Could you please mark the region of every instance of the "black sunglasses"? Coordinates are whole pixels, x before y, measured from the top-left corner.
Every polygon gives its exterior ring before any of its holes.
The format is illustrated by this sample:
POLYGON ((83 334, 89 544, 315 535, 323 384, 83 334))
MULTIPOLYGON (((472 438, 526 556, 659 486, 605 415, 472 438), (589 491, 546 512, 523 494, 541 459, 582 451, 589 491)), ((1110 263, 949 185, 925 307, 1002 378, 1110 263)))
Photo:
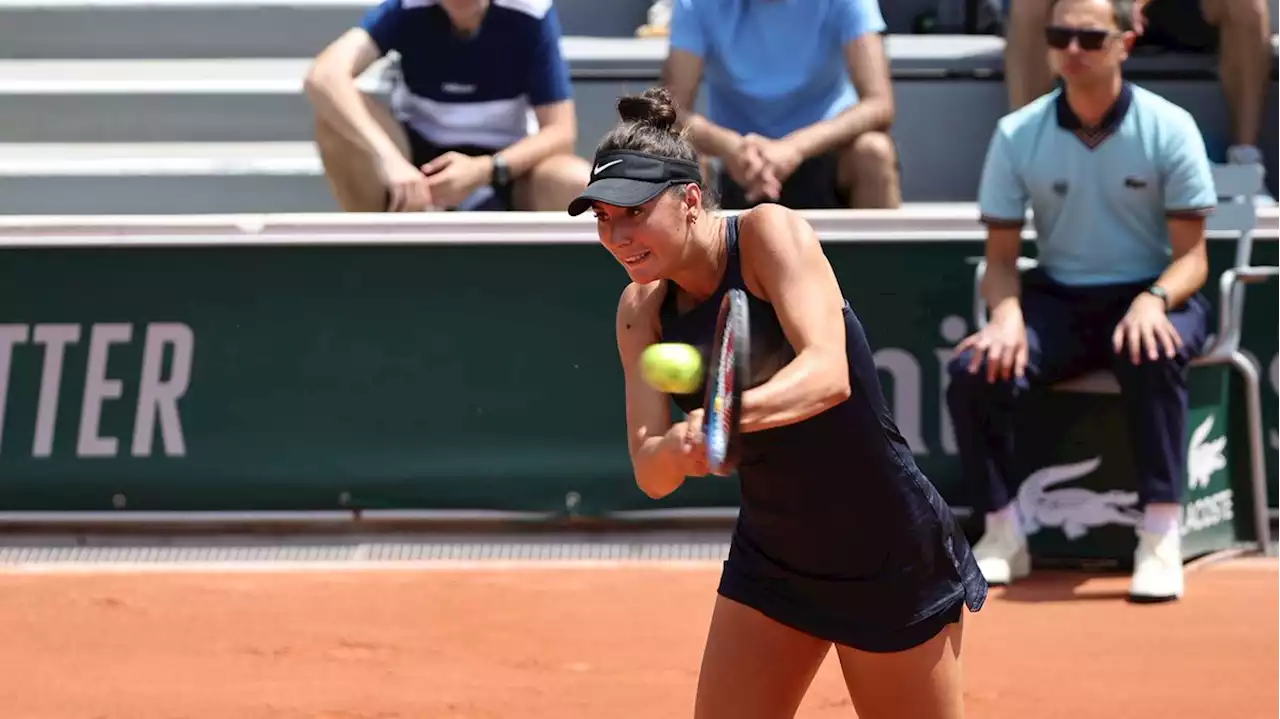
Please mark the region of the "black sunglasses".
POLYGON ((1102 29, 1071 28, 1056 26, 1046 27, 1045 33, 1047 44, 1054 49, 1063 50, 1070 46, 1072 39, 1076 40, 1081 50, 1094 51, 1101 49, 1109 38, 1114 35, 1113 31, 1102 29))

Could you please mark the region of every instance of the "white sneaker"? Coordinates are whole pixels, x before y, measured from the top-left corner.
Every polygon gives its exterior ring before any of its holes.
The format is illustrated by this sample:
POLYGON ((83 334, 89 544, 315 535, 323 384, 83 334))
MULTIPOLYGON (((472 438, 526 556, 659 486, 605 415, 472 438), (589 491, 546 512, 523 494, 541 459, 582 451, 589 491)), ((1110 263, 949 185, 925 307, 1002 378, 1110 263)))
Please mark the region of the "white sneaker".
POLYGON ((989 515, 986 522, 986 531, 979 541, 973 546, 973 554, 980 570, 990 585, 1002 585, 1028 576, 1030 572, 1030 556, 1026 539, 1013 520, 995 515, 989 515))
MULTIPOLYGON (((1233 145, 1227 148, 1227 160, 1228 164, 1249 165, 1260 165, 1264 163, 1264 156, 1258 147, 1250 145, 1233 145)), ((1277 205, 1277 201, 1265 189, 1260 191, 1254 198, 1254 205, 1258 207, 1272 207, 1277 205)))
POLYGON ((1130 599, 1136 602, 1158 602, 1179 599, 1184 591, 1184 577, 1179 534, 1175 532, 1167 533, 1155 533, 1137 529, 1139 543, 1135 553, 1135 562, 1130 591, 1130 599))

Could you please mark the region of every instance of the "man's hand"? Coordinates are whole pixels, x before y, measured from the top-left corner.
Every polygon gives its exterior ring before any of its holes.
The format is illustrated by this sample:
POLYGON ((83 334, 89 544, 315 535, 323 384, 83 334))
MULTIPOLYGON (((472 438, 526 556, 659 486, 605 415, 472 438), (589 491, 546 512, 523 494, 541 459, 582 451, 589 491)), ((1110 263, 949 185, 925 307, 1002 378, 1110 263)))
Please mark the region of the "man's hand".
POLYGON ((743 143, 748 146, 756 148, 765 165, 773 174, 779 182, 785 182, 795 171, 804 159, 803 155, 793 144, 783 139, 772 139, 751 133, 743 137, 743 143))
POLYGON ((432 208, 433 196, 427 177, 407 160, 398 154, 376 163, 379 178, 390 194, 390 201, 387 209, 391 212, 419 212, 432 208))
POLYGON ((428 180, 432 197, 436 205, 443 208, 454 208, 480 187, 491 182, 493 168, 492 159, 486 156, 474 157, 451 151, 443 154, 423 166, 422 171, 428 180))
POLYGON ((1144 350, 1148 360, 1155 361, 1159 359, 1162 351, 1167 358, 1174 358, 1183 344, 1182 339, 1167 316, 1164 300, 1154 295, 1144 292, 1134 299, 1128 311, 1113 332, 1113 349, 1119 355, 1127 345, 1132 364, 1139 364, 1144 350))
POLYGON ((803 154, 792 144, 785 140, 775 140, 752 133, 743 137, 743 145, 759 157, 760 161, 756 174, 748 176, 748 184, 747 199, 754 202, 765 197, 776 201, 781 193, 781 186, 795 171, 804 160, 803 154))
POLYGON ((764 161, 756 147, 746 144, 741 137, 731 149, 722 155, 726 170, 733 181, 745 190, 749 190, 752 185, 752 178, 760 174, 764 161))
POLYGON ((1146 25, 1145 8, 1151 0, 1136 0, 1132 3, 1131 12, 1131 23, 1135 34, 1140 36, 1144 33, 1146 25))
POLYGON ((964 339, 956 348, 957 355, 969 349, 974 350, 967 370, 972 374, 976 373, 985 357, 987 364, 987 382, 992 383, 998 379, 1007 380, 1024 377, 1029 354, 1025 322, 1019 317, 996 318, 984 328, 964 339))

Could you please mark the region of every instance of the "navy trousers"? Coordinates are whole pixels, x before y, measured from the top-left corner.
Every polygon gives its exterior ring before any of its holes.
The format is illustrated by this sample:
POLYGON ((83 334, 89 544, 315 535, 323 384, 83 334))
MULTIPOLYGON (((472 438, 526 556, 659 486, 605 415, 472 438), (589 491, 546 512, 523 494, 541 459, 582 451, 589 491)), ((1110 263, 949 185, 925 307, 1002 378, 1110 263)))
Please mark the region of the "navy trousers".
POLYGON ((1013 430, 1017 397, 1026 392, 1099 369, 1111 369, 1119 382, 1136 451, 1139 496, 1142 503, 1180 502, 1186 450, 1184 438, 1188 400, 1186 380, 1188 362, 1203 351, 1207 336, 1209 305, 1199 293, 1168 314, 1184 344, 1176 357, 1151 361, 1143 355, 1139 364, 1132 364, 1126 345, 1118 355, 1113 351, 1111 336, 1135 297, 1155 280, 1123 285, 1073 287, 1056 283, 1038 269, 1023 274, 1021 307, 1027 327, 1029 357, 1024 379, 987 381, 985 362, 974 375, 968 372, 971 350, 957 355, 949 365, 948 407, 952 418, 966 486, 976 512, 993 512, 1006 506, 1016 495, 1015 478, 1010 476, 1014 447, 1013 430))

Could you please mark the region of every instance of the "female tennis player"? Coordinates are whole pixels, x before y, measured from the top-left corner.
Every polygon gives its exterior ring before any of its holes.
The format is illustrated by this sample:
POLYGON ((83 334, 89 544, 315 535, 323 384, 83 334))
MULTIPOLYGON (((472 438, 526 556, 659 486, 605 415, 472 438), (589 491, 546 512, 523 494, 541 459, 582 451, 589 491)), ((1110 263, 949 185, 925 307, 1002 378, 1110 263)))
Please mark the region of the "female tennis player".
POLYGON ((765 368, 742 395, 741 510, 720 580, 697 688, 695 719, 792 717, 832 644, 860 719, 954 719, 962 716, 961 645, 963 610, 979 611, 988 588, 947 505, 916 465, 884 402, 867 337, 845 298, 814 232, 800 214, 776 205, 762 205, 736 216, 717 216, 702 183, 697 154, 675 129, 676 111, 664 89, 619 101, 620 122, 598 145, 590 186, 568 207, 571 216, 594 210, 601 242, 623 264, 632 281, 622 293, 617 312, 617 340, 625 377, 628 438, 637 484, 656 499, 675 491, 689 477, 708 473, 701 443, 701 391, 672 397, 688 417, 673 424, 667 396, 649 387, 639 375, 638 360, 645 347, 660 340, 709 347, 722 297, 731 288, 745 288, 749 298, 752 369, 765 368))

